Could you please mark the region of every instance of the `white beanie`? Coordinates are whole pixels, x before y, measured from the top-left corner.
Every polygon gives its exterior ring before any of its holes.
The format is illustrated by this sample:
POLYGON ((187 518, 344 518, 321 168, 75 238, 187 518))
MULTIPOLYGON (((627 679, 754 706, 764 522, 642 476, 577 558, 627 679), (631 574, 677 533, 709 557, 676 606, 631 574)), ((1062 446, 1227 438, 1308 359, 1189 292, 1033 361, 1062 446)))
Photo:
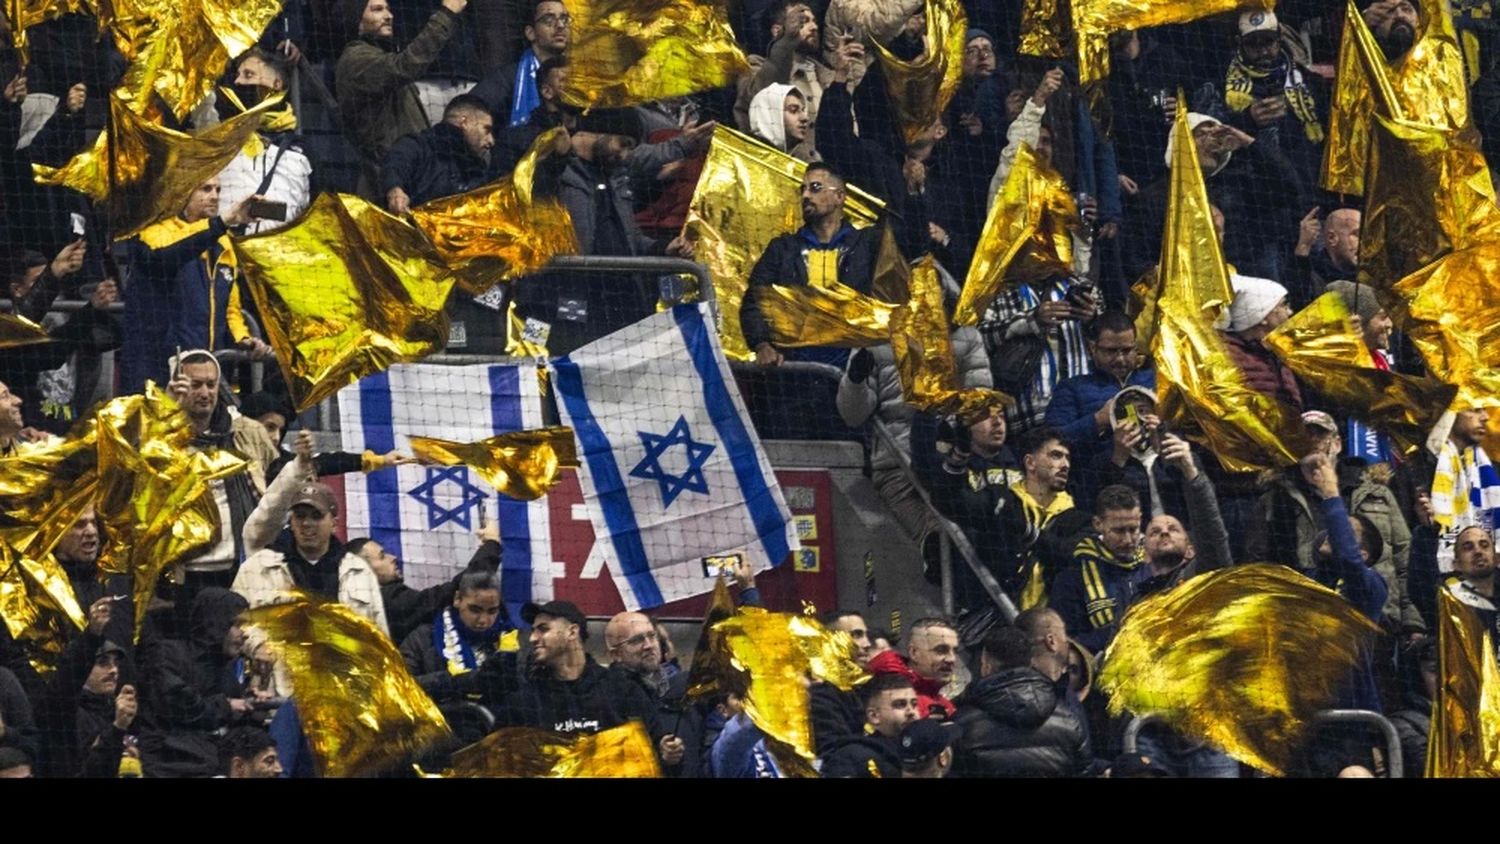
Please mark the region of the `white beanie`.
POLYGON ((1230 309, 1229 331, 1238 333, 1258 325, 1288 294, 1286 288, 1277 282, 1267 279, 1233 274, 1230 279, 1233 292, 1233 299, 1230 309))
MULTIPOLYGON (((1190 132, 1197 129, 1200 125, 1207 124, 1222 125, 1221 121, 1209 115, 1196 112, 1189 112, 1186 117, 1190 132)), ((1164 159, 1168 168, 1172 167, 1174 149, 1175 131, 1169 131, 1164 159)), ((1221 162, 1209 175, 1214 175, 1226 166, 1232 156, 1232 152, 1227 152, 1221 162)))

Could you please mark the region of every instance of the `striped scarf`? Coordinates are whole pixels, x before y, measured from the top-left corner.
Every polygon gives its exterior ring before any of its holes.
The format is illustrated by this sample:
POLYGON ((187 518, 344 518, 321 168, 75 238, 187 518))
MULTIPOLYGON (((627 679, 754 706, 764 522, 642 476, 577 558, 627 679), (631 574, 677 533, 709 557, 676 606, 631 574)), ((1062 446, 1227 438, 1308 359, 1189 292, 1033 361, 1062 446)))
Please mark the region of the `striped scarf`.
POLYGON ((1130 595, 1117 596, 1110 593, 1109 586, 1101 572, 1101 567, 1107 566, 1128 571, 1139 568, 1145 561, 1140 546, 1129 560, 1122 560, 1109 551, 1098 538, 1091 537, 1082 541, 1075 550, 1074 557, 1081 567, 1086 600, 1086 609, 1091 629, 1101 629, 1115 623, 1129 604, 1130 595))
POLYGON ((1253 93, 1256 81, 1271 78, 1274 85, 1276 75, 1281 76, 1281 87, 1289 108, 1302 124, 1305 136, 1311 143, 1321 143, 1324 139, 1324 130, 1317 116, 1315 101, 1303 78, 1301 71, 1289 59, 1284 58, 1281 66, 1271 71, 1260 71, 1244 63, 1237 50, 1226 74, 1225 104, 1234 112, 1241 112, 1250 107, 1257 98, 1253 93))
POLYGON ((1472 525, 1481 525, 1493 531, 1500 522, 1500 478, 1483 448, 1471 447, 1460 452, 1450 441, 1445 441, 1439 453, 1430 496, 1435 522, 1446 530, 1439 545, 1439 566, 1442 571, 1452 570, 1453 544, 1459 530, 1472 525))
MULTIPOLYGON (((1027 533, 1022 542, 1029 549, 1055 516, 1074 507, 1074 502, 1067 492, 1058 493, 1049 507, 1044 507, 1032 497, 1026 489, 1022 480, 1017 480, 1009 486, 1020 502, 1027 525, 1027 533)), ((1021 606, 1023 610, 1046 605, 1046 581, 1041 558, 1033 551, 1028 549, 1022 564, 1030 570, 1021 594, 1021 606)))

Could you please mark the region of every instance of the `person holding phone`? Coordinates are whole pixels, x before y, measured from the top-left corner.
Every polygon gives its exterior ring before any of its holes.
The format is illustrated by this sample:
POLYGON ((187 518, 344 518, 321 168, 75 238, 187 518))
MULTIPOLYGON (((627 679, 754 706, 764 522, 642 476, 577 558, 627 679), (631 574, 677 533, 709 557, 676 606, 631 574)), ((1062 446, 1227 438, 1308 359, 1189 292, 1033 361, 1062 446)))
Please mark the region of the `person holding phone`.
MULTIPOLYGON (((221 206, 232 207, 254 194, 265 198, 251 209, 256 219, 244 227, 247 235, 280 229, 299 216, 310 205, 312 164, 302 148, 300 128, 294 128, 277 133, 259 132, 262 143, 261 151, 253 156, 242 150, 219 174, 221 206)), ((248 109, 269 95, 288 91, 292 65, 284 53, 253 47, 238 59, 233 88, 241 104, 248 109)), ((221 95, 221 109, 228 99, 221 95)), ((227 111, 238 113, 231 105, 227 111)))
POLYGON ((1224 105, 1229 112, 1226 122, 1258 139, 1268 141, 1290 160, 1307 190, 1311 190, 1321 167, 1329 94, 1323 78, 1295 61, 1282 46, 1279 20, 1274 12, 1255 8, 1239 14, 1238 43, 1224 76, 1224 105))

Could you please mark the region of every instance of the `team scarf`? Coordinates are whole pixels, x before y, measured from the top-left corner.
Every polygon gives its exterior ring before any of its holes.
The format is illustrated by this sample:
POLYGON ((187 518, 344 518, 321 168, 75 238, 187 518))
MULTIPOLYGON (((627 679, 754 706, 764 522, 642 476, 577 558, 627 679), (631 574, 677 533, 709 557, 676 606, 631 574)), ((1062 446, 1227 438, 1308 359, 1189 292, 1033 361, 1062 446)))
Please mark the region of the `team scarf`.
POLYGON ((1313 95, 1304 80, 1302 73, 1289 58, 1284 56, 1281 65, 1269 71, 1261 71, 1246 64, 1237 50, 1226 74, 1226 105, 1234 112, 1244 111, 1252 105, 1256 98, 1252 92, 1256 81, 1271 78, 1274 85, 1276 75, 1281 77, 1280 83, 1290 109, 1303 125, 1305 135, 1311 143, 1321 143, 1324 139, 1324 131, 1318 119, 1313 95))
POLYGON ((1009 486, 1021 503, 1027 526, 1027 531, 1021 542, 1028 548, 1022 565, 1030 570, 1021 594, 1021 609, 1046 606, 1046 578, 1040 557, 1030 549, 1041 533, 1057 514, 1073 508, 1074 502, 1067 492, 1058 493, 1050 506, 1044 507, 1031 496, 1024 486, 1023 480, 1017 479, 1009 486))
POLYGON ((491 653, 505 649, 503 639, 509 628, 503 615, 489 629, 472 637, 489 646, 487 650, 476 651, 462 631, 462 623, 455 608, 451 606, 439 612, 433 623, 433 645, 444 659, 450 673, 455 676, 479 668, 491 653))
POLYGON ((1435 522, 1444 529, 1438 556, 1440 571, 1452 571, 1454 546, 1459 529, 1479 524, 1493 532, 1500 523, 1500 478, 1483 448, 1470 447, 1460 451, 1449 441, 1445 441, 1439 453, 1430 496, 1435 522))

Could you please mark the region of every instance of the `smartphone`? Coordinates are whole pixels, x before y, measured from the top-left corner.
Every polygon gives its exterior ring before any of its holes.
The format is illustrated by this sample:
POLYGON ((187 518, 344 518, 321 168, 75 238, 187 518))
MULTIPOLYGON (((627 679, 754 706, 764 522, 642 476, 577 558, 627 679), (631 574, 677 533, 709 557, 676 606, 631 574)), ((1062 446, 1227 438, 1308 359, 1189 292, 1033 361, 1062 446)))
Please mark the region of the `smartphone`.
POLYGON ((251 215, 257 218, 265 220, 282 221, 287 220, 287 204, 283 202, 277 202, 265 200, 254 200, 249 203, 248 210, 251 215))
POLYGON ((705 576, 715 578, 722 576, 727 579, 733 579, 738 566, 743 560, 743 555, 738 553, 726 555, 709 556, 702 559, 703 568, 705 576))
POLYGON ((74 211, 70 216, 71 233, 76 237, 81 238, 86 236, 86 221, 83 215, 74 211))

